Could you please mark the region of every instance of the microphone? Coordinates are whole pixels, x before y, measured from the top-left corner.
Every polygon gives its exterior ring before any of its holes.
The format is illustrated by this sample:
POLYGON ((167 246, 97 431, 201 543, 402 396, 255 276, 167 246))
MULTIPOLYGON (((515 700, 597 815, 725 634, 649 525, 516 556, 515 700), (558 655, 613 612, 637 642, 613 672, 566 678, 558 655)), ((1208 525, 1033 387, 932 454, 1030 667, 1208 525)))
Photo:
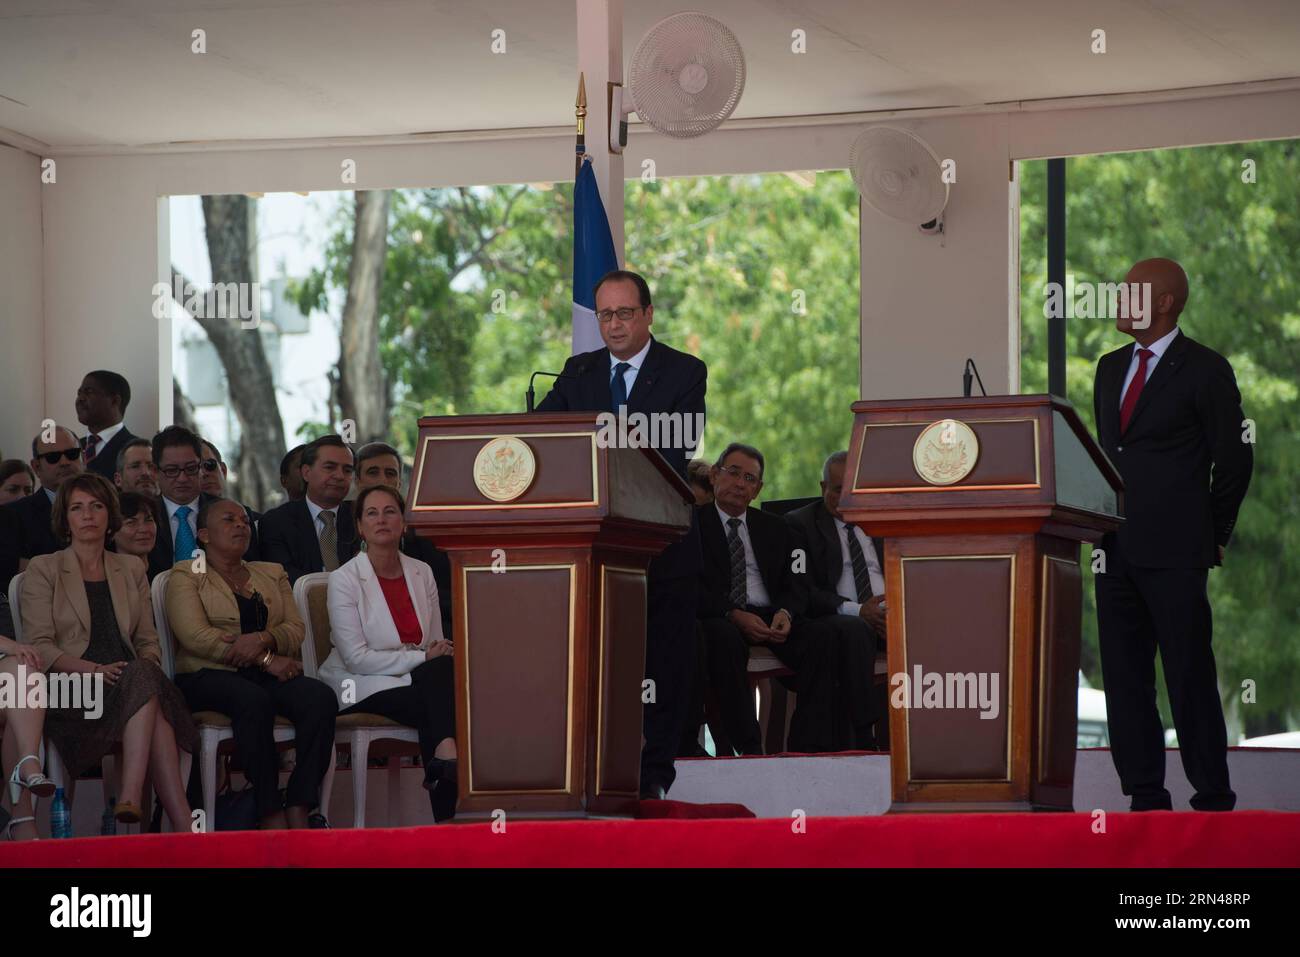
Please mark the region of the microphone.
POLYGON ((971 397, 972 393, 972 372, 981 389, 981 393, 985 396, 987 395, 982 379, 979 375, 978 370, 973 360, 969 356, 966 360, 963 372, 963 397, 971 397))
POLYGON ((535 393, 534 384, 535 378, 539 375, 545 375, 553 378, 557 380, 571 377, 562 374, 544 371, 535 371, 531 374, 528 387, 526 393, 526 412, 533 412, 535 409, 535 393))
POLYGON ((557 373, 541 370, 535 371, 531 374, 526 395, 526 412, 535 411, 535 396, 534 383, 536 376, 543 375, 554 378, 556 380, 575 379, 586 373, 594 359, 590 358, 576 365, 572 373, 557 373))

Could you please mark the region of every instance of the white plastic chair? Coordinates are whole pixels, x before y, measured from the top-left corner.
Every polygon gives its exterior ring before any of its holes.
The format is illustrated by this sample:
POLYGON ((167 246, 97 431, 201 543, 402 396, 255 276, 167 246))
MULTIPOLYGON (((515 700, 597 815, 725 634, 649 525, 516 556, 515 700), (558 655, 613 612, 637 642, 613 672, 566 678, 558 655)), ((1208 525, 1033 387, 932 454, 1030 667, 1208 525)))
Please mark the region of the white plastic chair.
MULTIPOLYGON (((772 701, 771 679, 794 674, 767 646, 750 646, 747 667, 747 676, 751 690, 756 696, 757 715, 760 727, 760 739, 763 744, 765 753, 770 753, 767 748, 772 701)), ((793 691, 787 691, 784 726, 780 735, 778 752, 784 750, 797 697, 793 691)))
MULTIPOLYGON (((356 713, 339 716, 336 726, 336 744, 349 750, 351 757, 355 828, 365 828, 368 758, 372 744, 383 744, 388 758, 388 826, 395 826, 400 816, 400 756, 419 753, 417 731, 378 714, 356 713)), ((294 585, 294 598, 306 628, 302 656, 305 674, 316 678, 318 664, 332 649, 326 599, 329 573, 320 572, 303 575, 294 585)))
MULTIPOLYGON (((206 829, 215 831, 215 813, 217 758, 219 753, 228 753, 233 750, 233 731, 229 717, 216 711, 199 711, 192 714, 200 732, 200 761, 206 829)), ((175 657, 174 640, 165 611, 166 584, 172 572, 164 569, 153 581, 151 591, 155 622, 160 644, 163 672, 170 678, 174 678, 175 657)), ((292 744, 295 734, 293 723, 277 715, 273 732, 274 740, 282 747, 292 744)), ((322 785, 321 813, 328 818, 328 804, 334 769, 333 754, 322 785)), ((188 767, 183 778, 188 781, 188 767)))

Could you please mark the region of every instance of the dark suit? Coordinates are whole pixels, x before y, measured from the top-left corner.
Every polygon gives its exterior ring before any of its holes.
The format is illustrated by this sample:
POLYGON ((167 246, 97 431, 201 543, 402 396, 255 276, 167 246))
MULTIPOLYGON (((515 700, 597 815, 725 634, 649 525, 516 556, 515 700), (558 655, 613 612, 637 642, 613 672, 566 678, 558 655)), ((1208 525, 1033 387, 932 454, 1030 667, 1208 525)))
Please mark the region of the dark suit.
MULTIPOLYGON (((85 465, 85 469, 96 473, 106 478, 112 484, 115 475, 117 458, 122 447, 137 437, 124 426, 109 441, 98 449, 94 458, 85 465)), ((81 444, 84 450, 88 436, 82 438, 81 444)))
MULTIPOLYGON (((874 749, 879 745, 871 726, 876 723, 884 724, 886 692, 883 684, 877 693, 873 692, 875 658, 881 642, 872 627, 860 616, 841 614, 838 609, 844 600, 857 601, 858 595, 842 595, 837 591, 846 560, 843 533, 821 499, 784 515, 794 534, 796 547, 803 548, 806 559, 806 573, 797 577, 805 590, 808 617, 822 621, 833 629, 837 655, 835 709, 829 717, 835 749, 874 749)), ((883 539, 871 538, 871 542, 883 575, 883 539)))
MULTIPOLYGON (((155 545, 149 556, 148 575, 151 582, 161 571, 172 569, 174 562, 175 543, 172 535, 170 519, 167 512, 166 504, 160 496, 155 503, 155 521, 157 528, 155 545)), ((245 506, 250 528, 250 538, 249 545, 243 557, 245 561, 261 561, 258 524, 262 515, 245 506)), ((209 502, 218 501, 218 497, 201 492, 197 503, 194 507, 196 512, 209 502)))
POLYGON ((59 551, 63 547, 55 538, 51 522, 52 504, 45 489, 37 489, 34 493, 0 507, 0 579, 3 583, 0 587, 7 589, 10 581, 18 573, 19 560, 59 551))
POLYGON ((1212 619, 1206 585, 1209 566, 1218 565, 1217 548, 1228 542, 1254 466, 1251 445, 1242 441, 1242 403, 1231 365, 1222 356, 1180 333, 1170 343, 1145 382, 1126 431, 1120 433, 1121 390, 1137 344, 1108 353, 1099 360, 1094 387, 1094 407, 1100 444, 1125 480, 1125 524, 1102 540, 1106 569, 1095 576, 1100 646, 1112 754, 1124 793, 1131 796, 1133 809, 1170 808, 1170 795, 1164 787, 1164 737, 1156 705, 1154 658, 1159 649, 1185 772, 1196 792, 1191 805, 1198 810, 1230 810, 1235 804, 1226 762, 1226 734, 1211 643, 1212 619))
MULTIPOLYGON (((305 499, 289 501, 264 513, 260 521, 259 535, 262 561, 275 562, 284 567, 292 583, 305 574, 325 571, 315 522, 305 499)), ((338 562, 342 565, 356 555, 359 547, 359 540, 354 526, 351 501, 343 501, 336 510, 337 550, 338 562)))
POLYGON ((426 563, 432 571, 437 590, 444 637, 451 641, 452 631, 452 594, 451 565, 446 553, 438 549, 427 539, 421 537, 409 528, 401 539, 400 550, 405 554, 426 563))
POLYGON ((760 733, 747 678, 749 644, 739 627, 725 617, 734 609, 752 612, 769 624, 780 608, 790 613, 794 625, 785 641, 768 645, 781 662, 796 672, 792 687, 799 695, 790 730, 790 750, 810 752, 831 750, 834 746, 830 715, 834 712, 835 644, 828 624, 806 618, 806 593, 792 567, 795 539, 792 530, 782 518, 750 507, 744 519, 760 575, 770 603, 740 606, 731 599, 731 567, 727 535, 715 504, 697 508, 704 558, 698 613, 704 636, 709 680, 718 702, 726 738, 741 754, 762 754, 760 733))
MULTIPOLYGON (((645 705, 643 731, 646 742, 643 750, 641 774, 643 794, 670 788, 675 776, 674 761, 690 704, 693 671, 696 660, 695 594, 701 565, 699 531, 694 523, 686 536, 652 559, 648 575, 646 676, 654 682, 654 701, 645 705)), ((629 392, 627 414, 677 413, 704 416, 708 369, 701 360, 653 340, 629 392)), ((565 364, 562 375, 538 407, 538 411, 612 412, 610 352, 607 348, 572 356, 565 364)), ((660 448, 659 453, 683 478, 691 450, 680 448, 660 448)))

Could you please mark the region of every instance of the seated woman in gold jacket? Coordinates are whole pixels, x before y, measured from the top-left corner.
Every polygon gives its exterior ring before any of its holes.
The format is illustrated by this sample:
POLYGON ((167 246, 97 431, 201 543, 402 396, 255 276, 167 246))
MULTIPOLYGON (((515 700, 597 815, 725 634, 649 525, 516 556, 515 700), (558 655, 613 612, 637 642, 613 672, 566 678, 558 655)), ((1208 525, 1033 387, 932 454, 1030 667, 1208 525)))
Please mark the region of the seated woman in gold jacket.
POLYGON ((64 480, 53 503, 52 522, 56 538, 69 544, 63 550, 31 559, 22 583, 20 605, 25 640, 36 649, 47 672, 99 675, 89 687, 103 690, 102 702, 81 702, 81 707, 50 707, 44 729, 73 779, 121 744, 123 759, 120 793, 114 816, 123 823, 138 823, 147 772, 174 830, 189 830, 191 813, 181 778, 178 747, 192 753, 198 744, 198 734, 183 696, 162 671, 145 567, 137 557, 106 552, 105 543, 121 526, 116 492, 107 480, 91 472, 64 480))
POLYGON ((194 711, 214 710, 231 718, 236 755, 254 789, 262 828, 307 828, 310 809, 320 803, 322 784, 333 754, 337 708, 334 695, 324 683, 303 674, 300 652, 305 632, 285 569, 277 563, 243 561, 251 533, 245 508, 232 500, 216 499, 201 506, 197 517, 198 541, 204 550, 205 568, 196 572, 193 560, 176 563, 167 582, 165 609, 177 646, 176 681, 194 711), (279 758, 274 736, 275 716, 283 715, 295 725, 295 765, 282 798, 279 786, 279 758))

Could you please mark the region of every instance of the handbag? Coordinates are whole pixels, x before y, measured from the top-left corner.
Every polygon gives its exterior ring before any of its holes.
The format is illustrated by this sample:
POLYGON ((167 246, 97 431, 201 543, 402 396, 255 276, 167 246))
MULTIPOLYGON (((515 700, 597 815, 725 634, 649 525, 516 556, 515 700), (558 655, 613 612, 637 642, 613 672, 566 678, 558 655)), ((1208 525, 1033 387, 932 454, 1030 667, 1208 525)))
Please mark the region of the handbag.
POLYGON ((225 788, 215 797, 215 831, 228 831, 257 830, 260 821, 254 789, 251 784, 238 791, 232 789, 227 757, 225 788))

